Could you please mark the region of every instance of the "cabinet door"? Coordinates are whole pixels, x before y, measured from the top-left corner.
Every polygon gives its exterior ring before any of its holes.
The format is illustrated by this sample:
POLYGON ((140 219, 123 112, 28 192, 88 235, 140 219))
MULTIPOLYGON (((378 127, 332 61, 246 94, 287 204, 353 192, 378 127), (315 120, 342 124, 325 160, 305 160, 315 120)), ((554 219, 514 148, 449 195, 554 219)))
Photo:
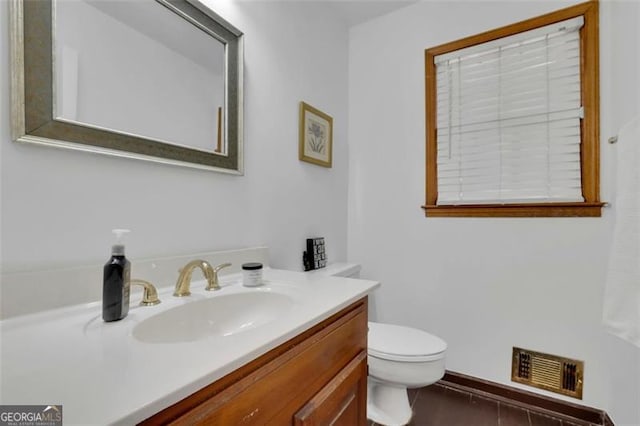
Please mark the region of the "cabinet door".
POLYGON ((307 403, 294 415, 294 426, 362 426, 366 425, 367 370, 366 351, 362 351, 307 403))

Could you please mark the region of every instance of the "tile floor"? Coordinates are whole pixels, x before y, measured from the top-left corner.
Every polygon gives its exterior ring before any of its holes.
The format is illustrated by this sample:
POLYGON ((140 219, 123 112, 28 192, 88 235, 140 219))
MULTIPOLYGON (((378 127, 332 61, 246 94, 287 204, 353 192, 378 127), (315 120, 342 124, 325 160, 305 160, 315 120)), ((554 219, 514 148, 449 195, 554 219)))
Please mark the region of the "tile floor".
MULTIPOLYGON (((414 412, 413 420, 408 425, 415 426, 595 426, 593 424, 559 414, 545 413, 506 403, 500 400, 469 393, 437 383, 431 386, 408 391, 414 412)), ((370 426, 377 426, 374 422, 370 426)))

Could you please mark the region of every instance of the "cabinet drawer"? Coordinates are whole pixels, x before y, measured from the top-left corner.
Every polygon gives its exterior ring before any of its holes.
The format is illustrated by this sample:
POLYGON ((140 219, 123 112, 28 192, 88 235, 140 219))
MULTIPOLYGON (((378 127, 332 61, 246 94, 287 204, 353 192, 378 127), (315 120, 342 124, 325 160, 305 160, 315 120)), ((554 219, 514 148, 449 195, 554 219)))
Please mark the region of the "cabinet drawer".
POLYGON ((295 414, 362 352, 366 354, 367 336, 367 300, 364 298, 323 322, 182 401, 146 420, 143 424, 159 424, 192 425, 196 424, 219 425, 291 425, 295 414))

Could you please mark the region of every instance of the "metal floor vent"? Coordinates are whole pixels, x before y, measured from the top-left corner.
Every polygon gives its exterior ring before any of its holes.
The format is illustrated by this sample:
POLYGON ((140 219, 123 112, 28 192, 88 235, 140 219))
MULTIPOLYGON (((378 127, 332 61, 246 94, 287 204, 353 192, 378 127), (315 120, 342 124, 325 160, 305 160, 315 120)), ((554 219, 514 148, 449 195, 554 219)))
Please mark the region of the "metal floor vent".
POLYGON ((514 347, 512 361, 512 381, 528 385, 580 399, 582 399, 584 362, 548 354, 533 351, 514 347))

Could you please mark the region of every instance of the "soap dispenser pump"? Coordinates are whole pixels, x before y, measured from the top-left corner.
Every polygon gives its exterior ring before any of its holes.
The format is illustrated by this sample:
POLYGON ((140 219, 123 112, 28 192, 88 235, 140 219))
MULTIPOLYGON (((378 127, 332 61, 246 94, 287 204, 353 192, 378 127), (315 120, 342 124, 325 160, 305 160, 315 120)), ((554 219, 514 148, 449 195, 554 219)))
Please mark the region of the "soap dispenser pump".
POLYGON ((103 293, 102 316, 105 322, 117 321, 123 318, 128 314, 130 294, 130 263, 126 258, 124 252, 123 236, 130 231, 125 229, 113 229, 112 231, 116 237, 116 243, 112 247, 111 257, 104 267, 103 284, 103 293))

